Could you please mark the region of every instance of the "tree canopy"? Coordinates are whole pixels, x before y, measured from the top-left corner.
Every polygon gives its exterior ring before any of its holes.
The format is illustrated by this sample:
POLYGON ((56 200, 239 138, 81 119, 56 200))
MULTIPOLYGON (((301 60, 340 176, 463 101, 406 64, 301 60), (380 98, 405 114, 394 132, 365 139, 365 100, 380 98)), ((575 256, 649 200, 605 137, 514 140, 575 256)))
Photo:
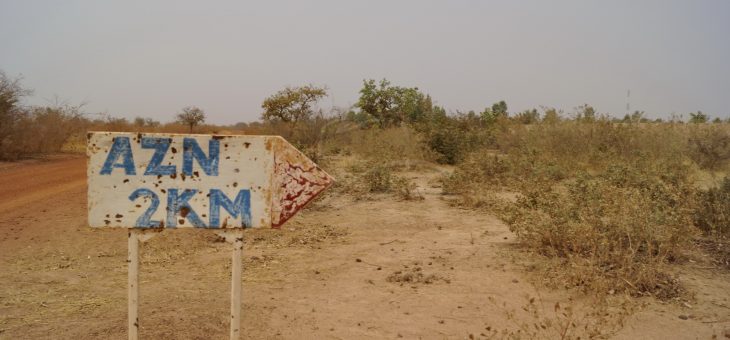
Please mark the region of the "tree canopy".
POLYGON ((204 122, 206 118, 205 112, 201 109, 195 106, 190 106, 183 108, 181 112, 177 115, 176 119, 178 123, 183 124, 189 126, 190 132, 192 132, 194 127, 204 122))
POLYGON ((690 116, 689 121, 691 123, 705 123, 709 121, 709 116, 701 111, 697 111, 696 113, 689 113, 690 116))
POLYGON ((396 86, 392 86, 388 80, 382 79, 377 85, 374 79, 370 79, 363 82, 363 87, 360 91, 360 97, 356 106, 361 110, 355 120, 358 120, 375 124, 382 128, 393 126, 397 126, 404 122, 414 122, 421 121, 435 109, 430 96, 424 94, 416 87, 411 88, 396 86))
POLYGON ((299 87, 288 87, 265 99, 262 105, 264 111, 262 115, 263 120, 269 122, 277 122, 277 121, 296 124, 297 122, 311 118, 314 113, 313 105, 322 98, 327 96, 327 90, 323 87, 318 87, 310 85, 299 87))

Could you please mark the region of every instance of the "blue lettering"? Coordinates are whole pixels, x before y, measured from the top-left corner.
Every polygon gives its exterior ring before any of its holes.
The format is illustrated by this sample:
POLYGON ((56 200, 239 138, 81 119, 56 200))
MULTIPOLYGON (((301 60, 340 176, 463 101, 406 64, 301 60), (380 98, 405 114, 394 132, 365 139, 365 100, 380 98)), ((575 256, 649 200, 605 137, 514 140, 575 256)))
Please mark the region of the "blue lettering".
POLYGON ((250 190, 240 190, 234 201, 231 201, 220 189, 210 189, 210 227, 215 228, 220 227, 220 207, 224 208, 233 218, 241 217, 242 227, 251 227, 250 196, 250 190))
POLYGON ((144 175, 171 175, 176 173, 176 166, 172 165, 161 165, 165 155, 170 146, 171 139, 167 138, 159 138, 143 137, 141 143, 141 147, 144 149, 156 149, 145 171, 144 175))
POLYGON ((176 217, 178 214, 182 217, 187 219, 194 226, 200 228, 204 228, 205 224, 195 212, 190 205, 188 201, 197 193, 197 189, 185 189, 179 196, 178 189, 168 189, 167 208, 167 227, 173 228, 177 226, 177 222, 176 217))
POLYGON ((136 220, 135 226, 143 228, 157 227, 161 227, 160 221, 150 221, 153 214, 157 209, 159 205, 159 199, 157 195, 152 191, 145 188, 141 188, 134 191, 129 197, 129 201, 134 201, 140 197, 147 197, 151 199, 151 203, 147 210, 136 220))
POLYGON ((136 175, 136 174, 129 137, 115 137, 113 140, 113 144, 104 164, 100 172, 100 175, 111 175, 113 168, 123 168, 125 172, 125 175, 136 175), (122 163, 117 163, 117 160, 122 156, 122 163))
POLYGON ((183 174, 191 176, 193 175, 193 158, 195 158, 207 176, 218 176, 219 153, 220 145, 219 141, 215 139, 210 139, 208 147, 208 157, 206 157, 203 151, 194 138, 184 138, 183 143, 184 154, 183 163, 183 174))

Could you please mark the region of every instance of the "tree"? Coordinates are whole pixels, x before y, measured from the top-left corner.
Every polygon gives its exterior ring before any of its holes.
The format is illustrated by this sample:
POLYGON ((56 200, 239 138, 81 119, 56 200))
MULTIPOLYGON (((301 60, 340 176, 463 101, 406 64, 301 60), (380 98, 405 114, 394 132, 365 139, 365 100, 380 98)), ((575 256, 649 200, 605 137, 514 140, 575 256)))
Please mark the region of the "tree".
POLYGON ((595 109, 591 106, 587 104, 585 104, 575 108, 576 112, 576 120, 578 121, 591 122, 595 121, 596 117, 596 113, 595 109))
POLYGON ((181 112, 177 115, 176 120, 178 123, 189 126, 190 132, 192 133, 194 127, 204 122, 205 122, 205 112, 201 109, 195 106, 189 106, 184 108, 183 108, 181 112))
POLYGON ((645 118, 645 112, 643 111, 637 111, 639 110, 635 111, 631 114, 626 114, 622 120, 622 122, 627 123, 641 123, 646 122, 649 120, 645 118))
POLYGON ((10 78, 4 72, 0 71, 0 159, 14 159, 24 152, 22 142, 23 138, 21 135, 26 132, 23 128, 18 126, 23 122, 29 120, 29 115, 26 109, 20 106, 20 102, 23 97, 31 94, 31 91, 23 88, 20 82, 22 78, 10 78))
POLYGON ((269 122, 281 122, 290 123, 294 126, 300 121, 308 119, 312 117, 314 113, 313 105, 321 99, 327 96, 327 90, 323 87, 318 87, 310 85, 299 87, 288 87, 265 99, 262 105, 264 111, 262 115, 263 120, 269 122))
POLYGON ((709 116, 705 114, 701 111, 697 111, 697 113, 689 113, 690 117, 689 122, 698 124, 701 123, 705 123, 709 121, 709 116))
POLYGON ((356 105, 360 110, 359 115, 356 116, 359 121, 367 122, 372 121, 380 127, 398 126, 405 121, 411 123, 423 121, 433 113, 434 108, 431 97, 419 91, 417 87, 409 88, 397 86, 392 86, 388 80, 382 79, 378 85, 374 79, 363 80, 363 87, 360 91, 360 97, 356 105))
POLYGON ((542 122, 548 124, 554 124, 558 123, 561 119, 561 110, 560 112, 556 109, 555 108, 543 107, 544 113, 543 117, 542 122))
POLYGON ((531 110, 526 110, 515 115, 514 120, 522 124, 534 124, 540 121, 540 116, 536 108, 531 110))
POLYGON ((491 109, 493 113, 497 116, 508 116, 508 108, 506 102, 503 100, 493 104, 491 109))
POLYGON ((160 122, 155 120, 151 118, 135 117, 133 123, 133 125, 137 128, 156 128, 160 126, 160 122))
POLYGON ((20 78, 11 79, 4 72, 0 71, 0 146, 3 141, 11 132, 15 123, 23 114, 22 109, 19 104, 22 97, 32 94, 30 90, 24 89, 20 83, 20 78))
POLYGON ((503 100, 493 104, 491 107, 492 108, 488 107, 481 113, 481 117, 483 121, 489 125, 493 124, 499 120, 506 120, 508 117, 508 108, 506 102, 503 100))

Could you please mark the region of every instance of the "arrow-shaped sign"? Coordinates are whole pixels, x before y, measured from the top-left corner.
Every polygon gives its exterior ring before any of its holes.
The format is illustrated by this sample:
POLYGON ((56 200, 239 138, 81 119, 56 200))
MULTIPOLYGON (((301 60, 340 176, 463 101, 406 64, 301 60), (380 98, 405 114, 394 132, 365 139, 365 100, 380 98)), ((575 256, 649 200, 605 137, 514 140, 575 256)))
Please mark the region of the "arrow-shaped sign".
POLYGON ((213 135, 199 135, 140 133, 93 132, 88 134, 88 219, 91 227, 162 228, 193 227, 206 228, 279 227, 321 192, 333 183, 333 178, 286 141, 279 136, 213 135))

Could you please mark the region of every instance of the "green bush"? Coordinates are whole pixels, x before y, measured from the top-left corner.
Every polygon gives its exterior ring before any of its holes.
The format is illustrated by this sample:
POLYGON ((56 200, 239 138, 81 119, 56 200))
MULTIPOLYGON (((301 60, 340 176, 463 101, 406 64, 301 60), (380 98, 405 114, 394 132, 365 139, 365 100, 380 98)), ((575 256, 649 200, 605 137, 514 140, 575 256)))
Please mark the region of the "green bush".
POLYGON ((479 148, 487 146, 493 143, 493 126, 484 126, 484 122, 478 117, 473 114, 463 114, 455 116, 447 116, 445 115, 433 117, 430 121, 423 122, 415 126, 416 130, 420 132, 423 136, 423 145, 431 152, 435 155, 435 161, 444 164, 449 164, 453 165, 460 162, 471 152, 479 148))

